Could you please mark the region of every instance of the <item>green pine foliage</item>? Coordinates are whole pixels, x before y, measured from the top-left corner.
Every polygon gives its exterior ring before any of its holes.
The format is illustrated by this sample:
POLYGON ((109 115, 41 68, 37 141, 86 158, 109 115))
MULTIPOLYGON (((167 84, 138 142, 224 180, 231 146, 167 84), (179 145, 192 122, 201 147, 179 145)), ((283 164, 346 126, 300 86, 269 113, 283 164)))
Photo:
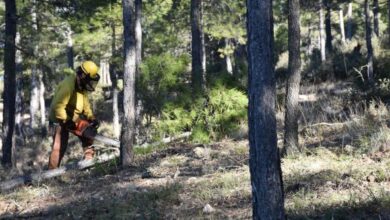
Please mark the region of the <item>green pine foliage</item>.
POLYGON ((144 113, 150 117, 159 115, 164 104, 169 100, 179 95, 183 83, 180 83, 187 72, 187 67, 189 63, 189 57, 184 55, 179 57, 175 57, 167 53, 164 54, 151 56, 145 59, 141 66, 142 75, 141 73, 138 84, 139 92, 139 96, 143 103, 144 107, 144 113))
POLYGON ((217 140, 232 135, 240 129, 240 124, 245 123, 247 119, 247 109, 248 101, 245 93, 234 88, 228 88, 224 86, 216 86, 207 93, 206 97, 198 98, 193 102, 190 95, 183 95, 189 99, 179 98, 176 100, 166 103, 163 107, 161 117, 154 125, 155 133, 158 137, 174 135, 188 131, 192 131, 192 138, 193 142, 206 143, 213 140, 217 140))

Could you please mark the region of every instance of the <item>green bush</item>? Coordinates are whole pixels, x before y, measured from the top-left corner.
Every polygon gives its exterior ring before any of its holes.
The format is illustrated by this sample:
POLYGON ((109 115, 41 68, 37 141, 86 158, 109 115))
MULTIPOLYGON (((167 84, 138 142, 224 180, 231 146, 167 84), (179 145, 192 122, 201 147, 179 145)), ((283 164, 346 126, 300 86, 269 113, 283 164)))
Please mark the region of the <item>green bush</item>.
POLYGON ((219 85, 209 91, 205 97, 197 98, 195 101, 184 94, 185 99, 179 99, 165 104, 162 110, 161 118, 154 125, 155 132, 161 139, 161 136, 178 134, 187 131, 192 131, 192 140, 195 142, 206 143, 212 140, 216 140, 232 134, 238 130, 242 121, 247 120, 247 105, 248 101, 246 95, 242 92, 233 88, 229 89, 224 86, 219 85))
POLYGON ((140 99, 143 101, 144 113, 148 115, 159 115, 164 104, 171 98, 177 95, 178 91, 185 89, 180 79, 184 79, 183 75, 187 72, 187 68, 189 61, 188 56, 184 56, 176 57, 166 53, 149 57, 142 63, 141 68, 142 73, 138 83, 139 87, 138 90, 140 99))

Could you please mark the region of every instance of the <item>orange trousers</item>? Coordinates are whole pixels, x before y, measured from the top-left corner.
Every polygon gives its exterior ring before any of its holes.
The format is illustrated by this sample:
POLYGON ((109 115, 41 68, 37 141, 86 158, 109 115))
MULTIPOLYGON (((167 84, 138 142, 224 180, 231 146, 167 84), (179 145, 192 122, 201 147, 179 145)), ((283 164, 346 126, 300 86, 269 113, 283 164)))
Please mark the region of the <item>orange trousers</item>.
MULTIPOLYGON (((70 131, 65 128, 64 126, 58 125, 54 125, 52 150, 49 158, 49 162, 48 169, 54 169, 59 167, 62 159, 66 151, 68 143, 69 135, 70 131)), ((94 156, 95 152, 93 146, 93 140, 85 137, 79 136, 78 136, 82 143, 82 145, 84 153, 84 159, 92 159, 94 156)))

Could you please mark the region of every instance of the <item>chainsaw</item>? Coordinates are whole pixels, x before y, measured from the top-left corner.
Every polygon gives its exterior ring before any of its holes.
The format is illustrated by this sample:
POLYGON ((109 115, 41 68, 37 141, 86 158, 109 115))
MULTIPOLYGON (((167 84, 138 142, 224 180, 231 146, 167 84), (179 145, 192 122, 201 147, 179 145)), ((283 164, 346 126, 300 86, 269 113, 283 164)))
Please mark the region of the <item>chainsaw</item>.
POLYGON ((97 129, 94 127, 90 125, 91 126, 88 126, 81 132, 83 137, 89 138, 108 145, 114 146, 119 148, 120 146, 120 142, 119 140, 107 137, 97 134, 97 129))

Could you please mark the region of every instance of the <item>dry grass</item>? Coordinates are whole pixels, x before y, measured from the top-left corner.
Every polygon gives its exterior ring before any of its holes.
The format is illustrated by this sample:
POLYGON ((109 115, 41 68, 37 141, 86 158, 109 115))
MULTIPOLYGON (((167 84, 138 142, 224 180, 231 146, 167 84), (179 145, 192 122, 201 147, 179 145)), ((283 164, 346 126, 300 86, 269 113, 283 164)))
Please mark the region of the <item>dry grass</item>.
MULTIPOLYGON (((248 167, 248 142, 227 139, 220 142, 206 145, 198 145, 179 143, 144 149, 138 147, 135 166, 120 170, 115 161, 81 172, 71 172, 59 178, 44 182, 37 186, 27 186, 5 194, 0 194, 0 218, 73 219, 211 219, 251 219, 251 198, 250 177, 248 167), (215 209, 212 213, 205 213, 203 209, 207 203, 215 209)), ((282 159, 282 165, 285 194, 285 208, 289 219, 390 219, 390 213, 390 137, 390 129, 386 126, 390 115, 385 104, 378 102, 372 102, 363 107, 359 104, 348 106, 348 117, 340 117, 323 110, 327 106, 339 110, 346 111, 342 106, 348 103, 336 95, 329 99, 331 91, 339 91, 340 84, 330 84, 304 90, 309 93, 315 90, 320 90, 318 102, 302 103, 301 133, 301 143, 306 147, 304 152, 282 159)), ((50 140, 35 140, 19 150, 19 163, 20 171, 34 171, 45 167, 50 146, 50 140)), ((80 158, 82 154, 77 139, 72 139, 64 162, 80 158)), ((0 170, 0 178, 4 179, 17 174, 0 170)), ((109 136, 109 124, 103 124, 101 131, 109 136)), ((278 122, 283 119, 283 112, 279 112, 278 122)), ((282 130, 279 123, 279 138, 282 130)))

